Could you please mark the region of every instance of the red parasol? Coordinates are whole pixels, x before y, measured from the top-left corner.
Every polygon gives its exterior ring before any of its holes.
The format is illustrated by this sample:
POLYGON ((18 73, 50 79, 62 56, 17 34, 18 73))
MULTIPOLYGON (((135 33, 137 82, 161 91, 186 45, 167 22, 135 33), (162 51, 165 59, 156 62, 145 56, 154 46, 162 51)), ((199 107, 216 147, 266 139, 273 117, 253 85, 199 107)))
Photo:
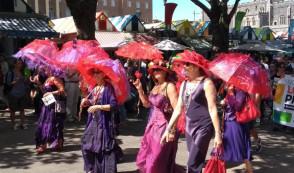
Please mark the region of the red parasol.
POLYGON ((103 49, 99 47, 99 43, 95 40, 74 40, 68 42, 64 44, 61 50, 55 55, 56 62, 54 63, 64 68, 69 67, 76 68, 76 66, 78 62, 81 57, 86 57, 91 55, 92 57, 105 58, 109 58, 109 56, 103 49))
POLYGON ((216 59, 209 63, 209 67, 210 71, 217 76, 226 82, 232 84, 236 87, 245 91, 251 94, 255 94, 258 93, 266 97, 271 96, 271 89, 267 73, 259 64, 255 62, 247 55, 239 53, 226 53, 222 54, 219 54, 216 59))
POLYGON ((30 68, 33 68, 39 65, 45 65, 43 64, 49 65, 53 63, 54 62, 53 58, 58 51, 58 47, 57 47, 56 43, 50 40, 41 40, 37 39, 28 44, 15 54, 14 57, 23 59, 28 63, 30 68))
POLYGON ((163 59, 162 52, 153 46, 144 42, 131 42, 121 47, 115 52, 116 54, 116 55, 130 59, 137 60, 150 60, 159 59, 163 59))
POLYGON ((92 87, 96 85, 96 81, 90 72, 92 69, 96 69, 104 73, 109 79, 109 81, 112 85, 114 89, 115 93, 117 99, 120 104, 124 103, 129 95, 129 83, 127 79, 126 73, 124 68, 118 60, 113 60, 109 58, 96 60, 86 59, 81 58, 78 63, 77 68, 84 80, 84 81, 88 83, 90 87, 92 87))

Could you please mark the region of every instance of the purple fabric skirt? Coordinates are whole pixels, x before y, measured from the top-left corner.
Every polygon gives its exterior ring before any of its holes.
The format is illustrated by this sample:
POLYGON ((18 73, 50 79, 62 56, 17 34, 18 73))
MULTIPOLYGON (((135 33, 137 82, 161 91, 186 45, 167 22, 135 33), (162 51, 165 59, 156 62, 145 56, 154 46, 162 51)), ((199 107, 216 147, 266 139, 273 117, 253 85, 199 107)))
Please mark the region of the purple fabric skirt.
POLYGON ((251 146, 249 129, 247 124, 239 124, 238 122, 234 121, 225 121, 224 126, 224 138, 223 136, 224 152, 223 158, 225 161, 234 162, 242 162, 247 159, 248 160, 250 160, 250 150, 251 146))
POLYGON ((159 110, 154 110, 151 114, 150 121, 149 121, 142 139, 140 149, 137 155, 136 164, 139 169, 139 173, 179 173, 181 172, 180 168, 176 166, 175 161, 177 149, 178 134, 175 141, 167 143, 163 145, 160 144, 160 139, 166 128, 168 122, 164 117, 162 112, 159 110))
POLYGON ((56 114, 55 112, 55 108, 54 104, 49 106, 43 106, 39 117, 38 124, 36 131, 35 139, 36 143, 36 147, 48 143, 50 144, 50 148, 56 148, 59 140, 64 140, 63 138, 63 134, 64 124, 65 114, 56 114))
MULTIPOLYGON (((89 121, 82 138, 82 151, 84 162, 84 169, 86 172, 99 173, 117 173, 117 163, 116 152, 117 150, 115 141, 114 136, 110 135, 110 132, 103 128, 99 119, 103 115, 97 115, 93 118, 89 114, 89 121)), ((111 129, 112 132, 115 129, 111 129)))

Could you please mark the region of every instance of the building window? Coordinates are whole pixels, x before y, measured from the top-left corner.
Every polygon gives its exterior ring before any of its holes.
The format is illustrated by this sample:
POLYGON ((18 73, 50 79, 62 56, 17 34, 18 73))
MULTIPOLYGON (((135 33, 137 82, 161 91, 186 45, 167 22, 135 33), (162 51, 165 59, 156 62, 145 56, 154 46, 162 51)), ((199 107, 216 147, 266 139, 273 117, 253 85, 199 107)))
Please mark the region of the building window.
POLYGON ((264 7, 261 7, 260 10, 261 13, 264 13, 265 11, 264 7))
POLYGON ((148 9, 149 9, 149 3, 147 1, 145 4, 145 8, 148 9))
POLYGON ((247 8, 245 12, 248 13, 249 13, 249 9, 247 8))
POLYGON ((115 0, 111 0, 111 6, 114 7, 115 7, 115 0))
POLYGON ((103 6, 107 6, 107 0, 103 0, 103 6))
POLYGON ((131 0, 128 0, 128 6, 129 8, 133 5, 132 4, 131 0))
POLYGON ((55 19, 56 17, 55 16, 55 12, 52 7, 51 9, 50 7, 49 12, 49 16, 51 19, 55 19))
POLYGON ((138 8, 136 9, 141 8, 141 6, 140 2, 137 1, 136 4, 136 8, 138 8))
POLYGON ((252 25, 255 26, 256 24, 255 18, 253 16, 252 21, 252 25))
POLYGON ((281 15, 280 18, 280 25, 285 25, 286 23, 286 17, 283 15, 281 15))
POLYGON ((247 18, 247 26, 250 26, 250 20, 251 19, 247 18))

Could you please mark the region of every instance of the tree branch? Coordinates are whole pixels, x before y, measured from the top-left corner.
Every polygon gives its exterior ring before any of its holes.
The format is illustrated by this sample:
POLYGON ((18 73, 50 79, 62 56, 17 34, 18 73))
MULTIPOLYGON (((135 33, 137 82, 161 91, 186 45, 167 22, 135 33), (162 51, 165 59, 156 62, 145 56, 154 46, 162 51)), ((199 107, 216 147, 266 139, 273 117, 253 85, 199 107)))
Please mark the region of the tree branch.
POLYGON ((239 4, 240 0, 236 0, 234 5, 230 13, 229 14, 229 20, 231 21, 232 18, 236 11, 239 4))
POLYGON ((209 18, 211 14, 209 13, 211 13, 210 9, 201 2, 198 0, 191 0, 194 4, 201 8, 207 15, 209 18))

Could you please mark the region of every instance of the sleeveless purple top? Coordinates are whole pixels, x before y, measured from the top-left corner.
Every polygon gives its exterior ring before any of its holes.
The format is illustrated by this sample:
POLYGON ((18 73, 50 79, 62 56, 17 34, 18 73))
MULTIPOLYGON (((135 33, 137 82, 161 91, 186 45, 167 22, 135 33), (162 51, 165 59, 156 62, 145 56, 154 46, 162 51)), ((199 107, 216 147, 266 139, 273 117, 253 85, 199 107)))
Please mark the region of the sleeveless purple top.
POLYGON ((186 89, 186 84, 184 84, 183 100, 184 104, 189 107, 186 107, 186 132, 191 134, 191 135, 195 133, 198 130, 203 128, 212 127, 212 123, 210 115, 208 109, 208 105, 204 89, 204 78, 198 85, 196 89, 191 95, 187 95, 185 91, 186 89))

